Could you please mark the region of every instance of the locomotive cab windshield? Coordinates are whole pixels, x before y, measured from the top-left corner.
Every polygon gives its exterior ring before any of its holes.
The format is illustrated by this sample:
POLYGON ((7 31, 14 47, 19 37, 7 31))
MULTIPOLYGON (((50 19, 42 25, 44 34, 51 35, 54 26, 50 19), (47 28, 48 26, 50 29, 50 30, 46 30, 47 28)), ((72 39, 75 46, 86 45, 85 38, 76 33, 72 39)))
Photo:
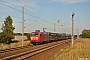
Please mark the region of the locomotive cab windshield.
POLYGON ((38 33, 31 33, 31 36, 38 36, 38 33))

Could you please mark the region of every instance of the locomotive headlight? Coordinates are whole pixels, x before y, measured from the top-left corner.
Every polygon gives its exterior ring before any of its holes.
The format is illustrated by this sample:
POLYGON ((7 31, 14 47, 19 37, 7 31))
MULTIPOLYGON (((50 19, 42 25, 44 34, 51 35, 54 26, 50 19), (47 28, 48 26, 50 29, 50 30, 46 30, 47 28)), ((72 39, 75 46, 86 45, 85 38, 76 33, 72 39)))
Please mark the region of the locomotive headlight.
POLYGON ((31 40, 33 40, 33 37, 31 37, 31 40))
POLYGON ((38 37, 36 37, 36 40, 38 40, 38 37))

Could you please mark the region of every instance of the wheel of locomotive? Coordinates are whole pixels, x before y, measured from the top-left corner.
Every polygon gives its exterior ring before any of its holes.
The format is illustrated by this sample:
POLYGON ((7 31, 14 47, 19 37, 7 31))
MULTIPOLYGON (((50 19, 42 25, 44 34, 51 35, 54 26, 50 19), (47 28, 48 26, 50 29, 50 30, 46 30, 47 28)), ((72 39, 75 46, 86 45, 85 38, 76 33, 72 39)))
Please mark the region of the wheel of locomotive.
POLYGON ((36 42, 31 43, 34 45, 36 45, 36 42))
POLYGON ((49 40, 49 43, 51 43, 51 40, 49 40))
POLYGON ((45 45, 47 42, 48 41, 45 41, 45 45))

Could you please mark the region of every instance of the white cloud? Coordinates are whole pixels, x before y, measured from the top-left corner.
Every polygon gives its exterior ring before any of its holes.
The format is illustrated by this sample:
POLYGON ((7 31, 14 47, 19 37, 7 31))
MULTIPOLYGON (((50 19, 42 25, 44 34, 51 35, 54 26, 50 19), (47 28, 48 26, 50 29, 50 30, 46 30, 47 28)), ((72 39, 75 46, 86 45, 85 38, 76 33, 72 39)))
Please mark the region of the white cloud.
POLYGON ((88 0, 50 0, 53 1, 58 2, 69 3, 67 4, 73 3, 84 2, 90 1, 88 0))

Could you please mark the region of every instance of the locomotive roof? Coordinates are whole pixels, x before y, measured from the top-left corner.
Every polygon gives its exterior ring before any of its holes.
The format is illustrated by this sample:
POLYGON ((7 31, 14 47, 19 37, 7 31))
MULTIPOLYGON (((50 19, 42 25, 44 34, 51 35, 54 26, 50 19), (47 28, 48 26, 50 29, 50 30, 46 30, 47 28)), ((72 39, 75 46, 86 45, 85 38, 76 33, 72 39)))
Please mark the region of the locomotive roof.
MULTIPOLYGON (((66 35, 66 33, 62 33, 52 32, 39 32, 42 34, 61 34, 66 35)), ((36 32, 30 32, 33 33, 38 33, 36 32)), ((70 35, 71 35, 71 34, 70 33, 70 35)))

